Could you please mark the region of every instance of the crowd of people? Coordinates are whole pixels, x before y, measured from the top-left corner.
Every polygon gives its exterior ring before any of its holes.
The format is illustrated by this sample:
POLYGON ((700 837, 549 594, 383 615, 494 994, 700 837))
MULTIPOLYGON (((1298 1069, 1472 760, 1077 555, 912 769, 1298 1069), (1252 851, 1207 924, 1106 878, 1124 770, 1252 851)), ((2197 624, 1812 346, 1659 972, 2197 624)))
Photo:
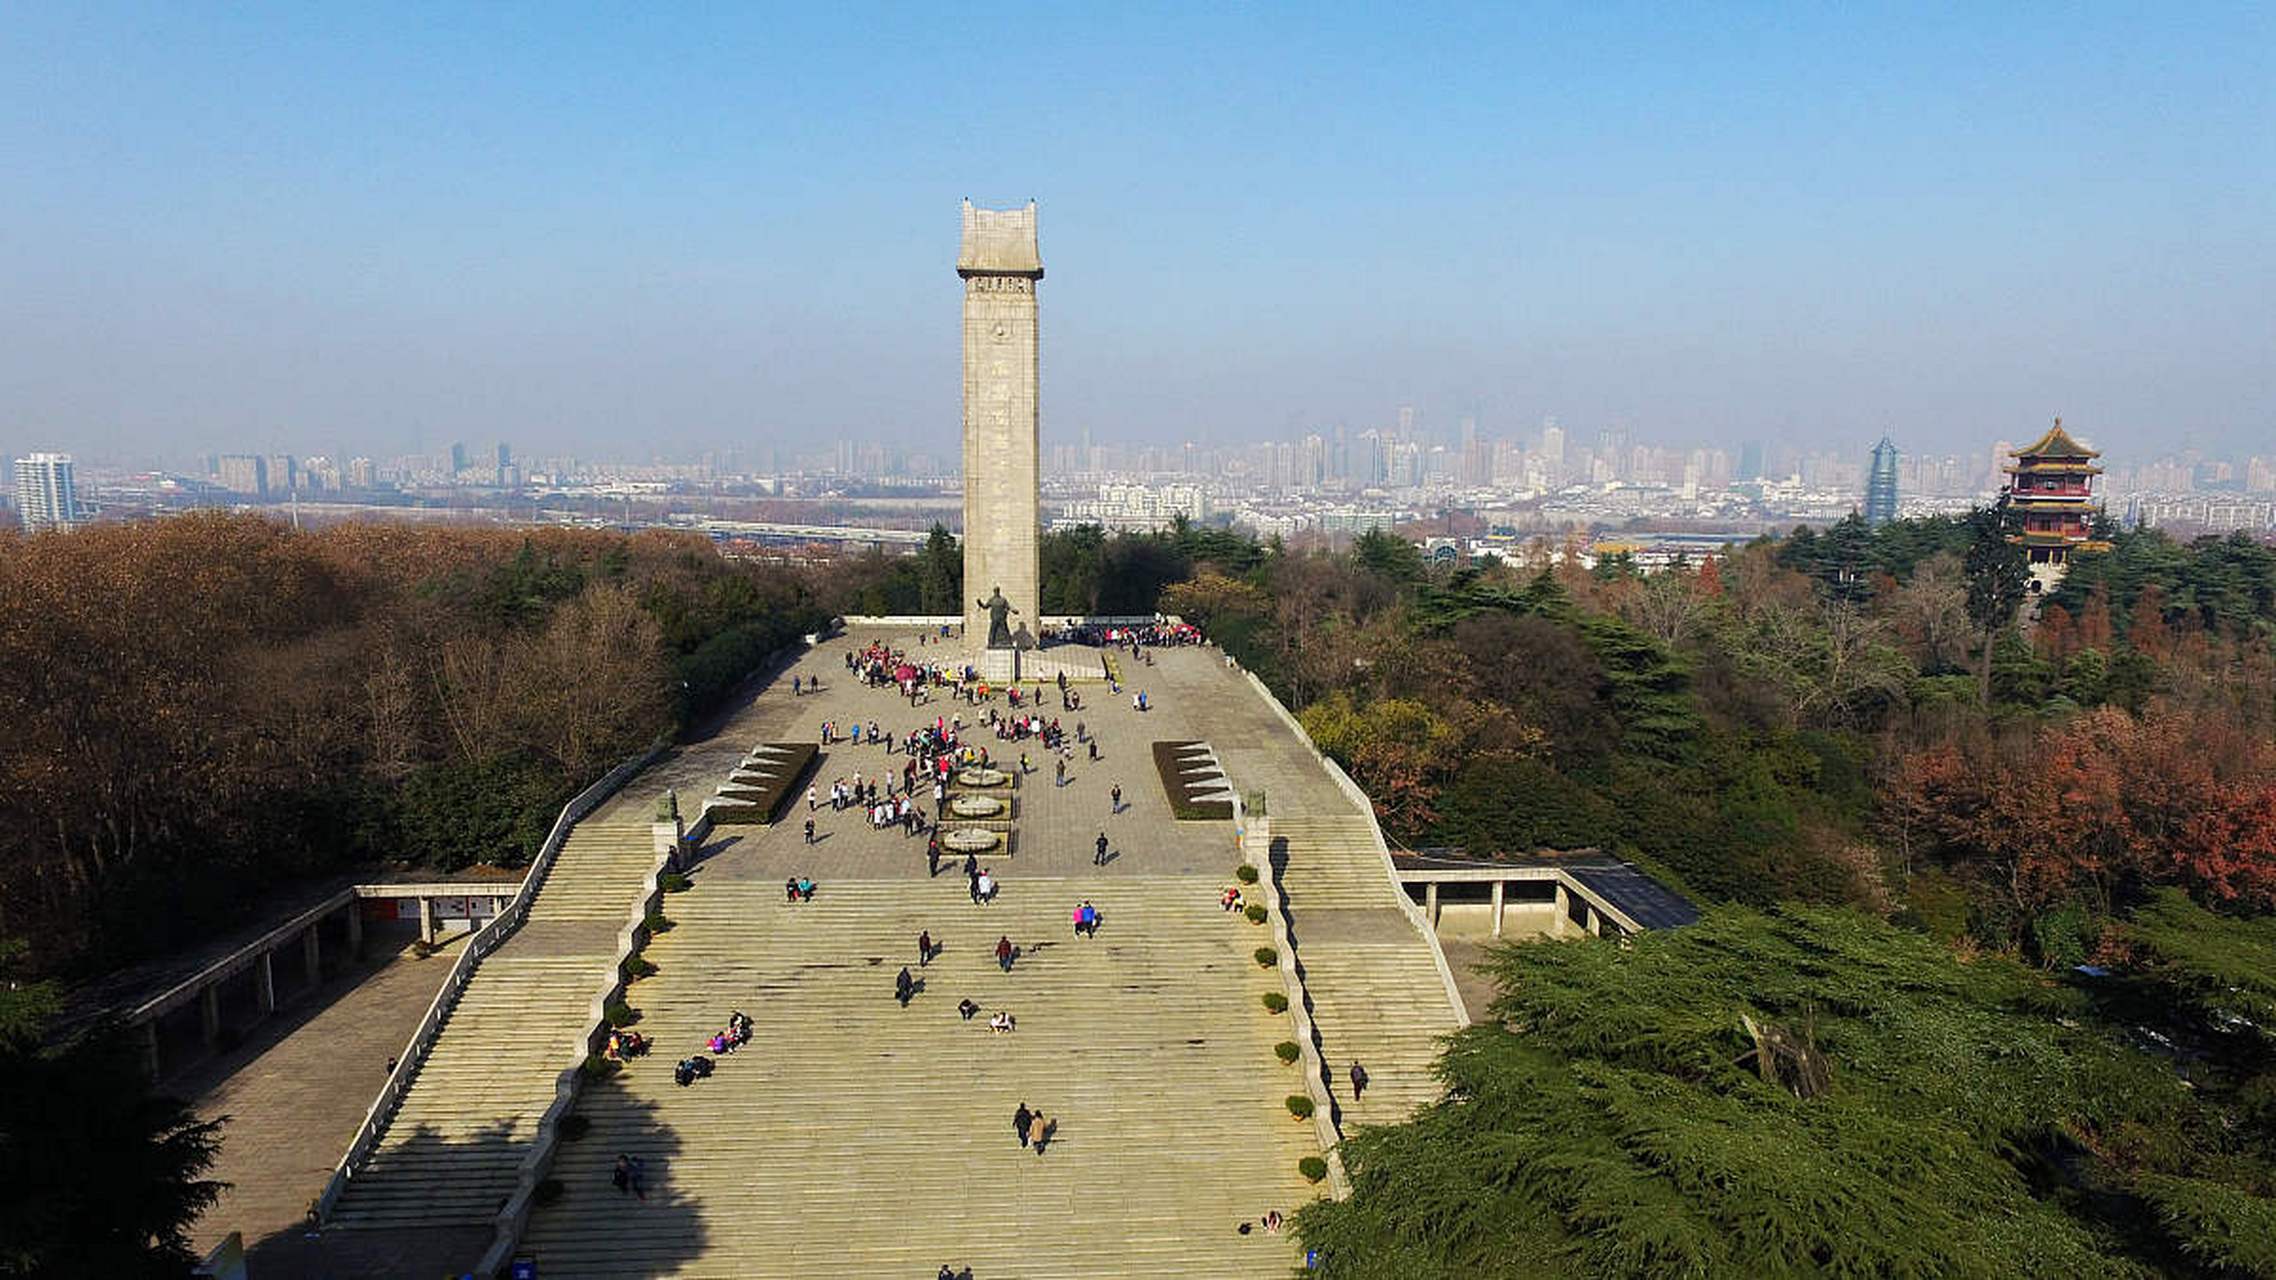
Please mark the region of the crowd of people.
MULTIPOLYGON (((899 734, 876 721, 824 719, 818 729, 823 745, 874 746, 900 761, 868 773, 855 769, 807 792, 806 842, 816 843, 815 819, 825 799, 832 813, 861 810, 874 831, 900 826, 905 837, 929 832, 928 861, 936 874, 941 857, 939 822, 946 817, 951 785, 960 769, 994 767, 989 747, 967 740, 963 714, 937 714, 899 734), (932 814, 921 803, 929 790, 932 814)), ((1088 746, 1090 759, 1098 759, 1098 743, 1080 720, 1069 730, 1044 709, 1046 685, 993 685, 969 664, 919 660, 881 641, 845 653, 844 667, 867 688, 894 688, 914 706, 943 691, 955 702, 980 707, 976 725, 1001 745, 1035 744, 1056 756, 1056 780, 1063 784, 1079 744, 1088 746)), ((1137 661, 1148 662, 1147 647, 1203 643, 1196 628, 1164 620, 1145 626, 1087 626, 1060 630, 1053 638, 1125 650, 1137 661)), ((750 1043, 753 1021, 740 1011, 730 1011, 726 1025, 674 1066, 674 1081, 684 1088, 714 1074, 716 1062, 750 1043)), ((1022 1101, 1012 1118, 1019 1146, 1041 1155, 1056 1135, 1058 1124, 1022 1101)), ((995 902, 1001 887, 992 869, 967 852, 962 861, 970 898, 976 906, 995 902)), ((1016 1033, 1019 1019, 1007 1008, 987 1009, 967 994, 955 1006, 963 1023, 989 1012, 984 1024, 992 1036, 1016 1033)), ((642 1161, 620 1153, 611 1172, 617 1190, 646 1198, 642 1161)), ((1077 938, 1095 938, 1104 916, 1088 898, 1071 909, 1070 924, 1077 938)), ((609 1035, 607 1056, 615 1061, 647 1052, 649 1041, 621 1027, 609 1035)), ((905 1009, 921 996, 926 983, 903 965, 894 977, 894 999, 905 1009)), ((1005 933, 992 950, 1003 972, 1010 975, 1023 950, 1005 933)), ((811 902, 815 880, 801 874, 785 880, 786 901, 811 902)), ((929 929, 918 934, 916 969, 925 969, 942 948, 929 929)), ((1081 697, 1062 673, 1054 681, 1062 713, 1082 709, 1081 697)), ((1238 913, 1246 906, 1241 886, 1231 885, 1220 896, 1224 911, 1238 913)), ((1282 1216, 1274 1209, 1238 1230, 1279 1231, 1282 1216)), ((794 695, 820 691, 819 679, 794 677, 794 695)), ((1109 839, 1101 830, 1093 862, 1103 866, 1109 859, 1109 839)), ((939 1280, 968 1280, 972 1272, 941 1267, 939 1280)), ((1119 782, 1111 788, 1110 815, 1124 811, 1119 782)), ((1132 696, 1133 710, 1146 711, 1152 705, 1142 689, 1132 696)), ((1034 767, 1022 750, 1018 766, 1024 774, 1034 767)))

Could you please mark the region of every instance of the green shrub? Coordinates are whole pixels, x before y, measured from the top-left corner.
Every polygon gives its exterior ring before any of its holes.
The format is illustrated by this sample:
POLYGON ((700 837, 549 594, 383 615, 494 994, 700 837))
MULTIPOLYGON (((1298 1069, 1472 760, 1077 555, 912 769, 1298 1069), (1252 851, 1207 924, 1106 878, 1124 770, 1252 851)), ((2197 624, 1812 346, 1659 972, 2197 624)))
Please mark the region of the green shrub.
POLYGON ((1277 1058, 1285 1064, 1295 1064, 1301 1056, 1301 1049, 1297 1042, 1290 1040, 1285 1040, 1275 1046, 1274 1052, 1277 1058))
POLYGON ((1326 1178, 1328 1170, 1325 1160, 1318 1156, 1308 1156, 1301 1159, 1298 1164, 1300 1174, 1310 1182, 1315 1184, 1326 1178))
POLYGON ((621 1064, 610 1060, 601 1054, 593 1053, 587 1055, 579 1069, 588 1081, 595 1081, 606 1079, 621 1068, 621 1064))
POLYGON ((625 959, 620 966, 620 976, 628 983, 654 975, 658 970, 654 963, 638 956, 632 956, 625 959))
POLYGON ((659 887, 666 893, 677 893, 686 891, 692 887, 692 881, 684 874, 677 872, 665 872, 659 878, 659 887))
POLYGON ((1237 880, 1244 884, 1255 884, 1259 879, 1259 873, 1253 865, 1243 863, 1236 868, 1235 875, 1237 880))
POLYGON ((638 1019, 638 1014, 623 999, 612 999, 604 1005, 604 1017, 611 1027, 621 1027, 629 1025, 638 1019))
POLYGON ((1268 916, 1266 908, 1260 904, 1250 904, 1245 909, 1244 913, 1249 921, 1253 924, 1264 924, 1268 916))
POLYGON ((560 1136, 563 1141, 579 1141, 589 1133, 591 1126, 591 1118, 581 1115, 571 1115, 563 1119, 560 1126, 560 1136))
POLYGON ((1285 1012, 1289 1006, 1288 998, 1281 992, 1271 991, 1263 994, 1262 1003, 1268 1011, 1277 1014, 1285 1012))
POLYGON ((1275 948, 1267 946, 1257 948, 1253 954, 1255 960, 1260 967, 1269 968, 1276 967, 1278 960, 1278 954, 1275 948))
POLYGON ((658 935, 670 930, 674 923, 659 910, 650 910, 644 918, 644 927, 651 936, 658 935))
POLYGON ((1291 1094, 1285 1100, 1285 1104, 1292 1116, 1299 1120, 1310 1119, 1316 1110, 1313 1098, 1303 1094, 1291 1094))

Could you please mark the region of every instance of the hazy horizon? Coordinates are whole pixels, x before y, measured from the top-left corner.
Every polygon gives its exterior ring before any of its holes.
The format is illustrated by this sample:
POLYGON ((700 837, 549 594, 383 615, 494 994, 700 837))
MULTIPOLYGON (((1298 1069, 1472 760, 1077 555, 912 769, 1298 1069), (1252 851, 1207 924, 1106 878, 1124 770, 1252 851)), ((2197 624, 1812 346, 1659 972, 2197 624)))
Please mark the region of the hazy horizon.
POLYGON ((2275 444, 2276 16, 2240 6, 2118 11, 1434 11, 1398 21, 1308 8, 1097 13, 898 11, 890 23, 800 12, 694 21, 440 7, 391 15, 78 6, 20 11, 0 61, 0 137, 16 179, 0 228, 0 445, 113 455, 248 450, 407 452, 507 439, 519 453, 630 456, 858 438, 954 452, 958 422, 957 201, 1040 201, 1045 440, 1234 441, 1391 424, 1404 404, 1441 428, 1470 413, 1488 435, 1530 434, 1550 414, 1581 437, 1622 424, 1640 441, 1818 444, 1893 435, 1911 452, 1969 454, 2041 431, 2053 414, 2106 449, 2250 451, 2275 444))

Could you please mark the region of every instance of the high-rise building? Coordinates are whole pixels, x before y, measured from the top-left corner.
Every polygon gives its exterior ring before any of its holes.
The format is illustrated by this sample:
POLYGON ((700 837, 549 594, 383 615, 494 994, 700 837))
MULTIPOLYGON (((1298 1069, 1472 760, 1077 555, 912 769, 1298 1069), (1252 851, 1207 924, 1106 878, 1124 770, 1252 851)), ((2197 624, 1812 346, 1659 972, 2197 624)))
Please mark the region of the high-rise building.
POLYGON ((1863 515, 1869 526, 1879 526, 1895 520, 1898 509, 1899 485, 1898 472, 1899 450, 1885 434, 1871 451, 1871 459, 1865 494, 1863 515))
POLYGON ((465 445, 461 442, 453 442, 449 449, 449 457, 451 470, 454 475, 465 470, 468 464, 468 453, 465 445))
POLYGON ((1552 421, 1544 427, 1542 435, 1542 453, 1546 461, 1554 468, 1560 467, 1566 462, 1566 432, 1552 421))
POLYGON ((16 500, 19 514, 26 531, 69 529, 77 520, 73 459, 69 454, 37 452, 15 460, 16 500))
POLYGON ((292 455, 269 455, 266 461, 266 472, 269 489, 273 492, 290 494, 301 488, 298 463, 292 455))
POLYGON ((217 481, 225 490, 246 496, 265 497, 268 492, 267 460, 257 455, 222 455, 217 461, 217 481))
POLYGON ((1742 443, 1734 478, 1739 482, 1757 481, 1765 477, 1765 446, 1760 440, 1749 440, 1742 443))

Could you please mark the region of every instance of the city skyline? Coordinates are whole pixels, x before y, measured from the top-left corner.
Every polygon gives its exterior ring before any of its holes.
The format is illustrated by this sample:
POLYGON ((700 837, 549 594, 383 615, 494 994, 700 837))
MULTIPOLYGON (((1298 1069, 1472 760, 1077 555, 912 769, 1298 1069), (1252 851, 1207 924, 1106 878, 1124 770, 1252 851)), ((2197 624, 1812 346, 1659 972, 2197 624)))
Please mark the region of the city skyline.
POLYGON ((905 15, 892 29, 808 13, 616 31, 597 21, 544 31, 505 13, 218 15, 155 9, 29 13, 0 64, 0 137, 44 180, 0 218, 0 442, 13 452, 302 451, 330 439, 398 453, 504 436, 535 453, 605 454, 634 439, 682 454, 842 435, 914 447, 955 434, 955 338, 934 210, 956 199, 1041 200, 1055 230, 1054 364, 1042 388, 1043 436, 1241 443, 1342 424, 1357 431, 1407 403, 1428 423, 1571 424, 1726 442, 1892 437, 1941 452, 2062 415, 2094 435, 2233 454, 2271 435, 2276 277, 2258 231, 2276 218, 2276 138, 2259 51, 2276 42, 2265 13, 2192 9, 2147 16, 1873 10, 1801 15, 1441 11, 1385 31, 1348 12, 1024 15, 1021 76, 968 75, 952 20, 905 15))

